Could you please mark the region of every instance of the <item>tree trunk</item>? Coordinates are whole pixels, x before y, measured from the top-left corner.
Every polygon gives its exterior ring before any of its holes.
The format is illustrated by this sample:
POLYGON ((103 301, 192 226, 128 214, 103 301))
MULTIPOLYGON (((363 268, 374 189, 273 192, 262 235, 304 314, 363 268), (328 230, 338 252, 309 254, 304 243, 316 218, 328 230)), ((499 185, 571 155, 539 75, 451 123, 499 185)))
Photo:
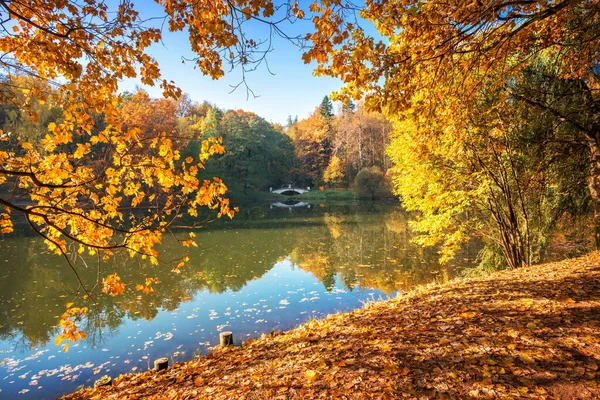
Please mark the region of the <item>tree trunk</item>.
POLYGON ((358 152, 359 154, 358 167, 359 172, 362 168, 362 126, 360 122, 359 121, 358 134, 358 152))
POLYGON ((594 215, 594 231, 595 245, 596 249, 600 249, 600 147, 597 140, 588 140, 588 144, 590 153, 590 175, 588 178, 588 187, 592 203, 594 215))

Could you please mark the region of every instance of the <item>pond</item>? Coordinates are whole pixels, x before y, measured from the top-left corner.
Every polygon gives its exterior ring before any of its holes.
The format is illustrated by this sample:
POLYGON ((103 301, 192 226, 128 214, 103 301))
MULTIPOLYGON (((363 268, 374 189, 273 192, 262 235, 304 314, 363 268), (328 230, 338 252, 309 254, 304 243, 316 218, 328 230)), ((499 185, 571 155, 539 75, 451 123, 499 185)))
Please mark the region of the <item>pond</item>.
MULTIPOLYGON (((116 265, 100 265, 102 277, 114 270, 127 282, 143 282, 147 276, 159 279, 153 293, 141 294, 130 286, 121 297, 98 296, 84 324, 87 339, 71 344, 69 352, 63 353, 54 340, 58 333, 57 322, 67 303, 72 301, 78 282, 62 258, 49 254, 40 238, 23 235, 7 236, 0 245, 0 398, 40 399, 53 398, 74 390, 81 385, 92 385, 99 377, 149 369, 156 358, 168 357, 171 361, 184 361, 205 354, 219 342, 219 331, 232 330, 236 343, 273 331, 290 329, 310 319, 361 307, 364 302, 388 297, 419 284, 451 278, 459 272, 452 266, 440 268, 434 251, 424 251, 411 244, 407 216, 395 203, 385 204, 368 202, 340 205, 281 203, 243 207, 233 221, 218 221, 196 231, 198 247, 190 249, 190 262, 177 274, 170 272, 170 268, 153 267, 136 260, 116 265)), ((99 265, 89 261, 88 266, 78 265, 82 280, 91 286, 96 281, 99 265)), ((479 248, 471 245, 458 259, 462 266, 471 265, 479 248)), ((170 237, 164 243, 166 253, 180 254, 182 250, 170 237)))

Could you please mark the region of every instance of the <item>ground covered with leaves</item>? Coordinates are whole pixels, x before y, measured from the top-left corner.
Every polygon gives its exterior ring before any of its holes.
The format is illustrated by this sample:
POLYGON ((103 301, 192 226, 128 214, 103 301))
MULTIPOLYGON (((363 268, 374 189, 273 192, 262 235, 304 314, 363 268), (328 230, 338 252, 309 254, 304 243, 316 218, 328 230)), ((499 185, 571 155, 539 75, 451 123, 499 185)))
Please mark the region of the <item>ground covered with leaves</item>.
POLYGON ((333 315, 321 321, 312 321, 292 331, 262 337, 237 347, 218 349, 207 357, 175 365, 164 371, 124 375, 116 378, 112 386, 85 389, 69 395, 65 399, 255 399, 322 398, 326 399, 447 398, 475 399, 484 398, 584 399, 600 398, 600 253, 596 252, 580 258, 499 273, 485 277, 458 281, 420 289, 389 301, 373 303, 351 313, 333 315))

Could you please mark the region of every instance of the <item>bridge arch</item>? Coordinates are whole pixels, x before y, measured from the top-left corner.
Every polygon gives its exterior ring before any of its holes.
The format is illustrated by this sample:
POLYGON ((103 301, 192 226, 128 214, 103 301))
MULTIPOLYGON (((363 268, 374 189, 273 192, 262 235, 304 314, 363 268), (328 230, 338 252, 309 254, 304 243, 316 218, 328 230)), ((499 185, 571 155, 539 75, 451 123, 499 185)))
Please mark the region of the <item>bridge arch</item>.
POLYGON ((273 193, 288 195, 296 195, 304 193, 310 190, 299 188, 286 187, 284 188, 276 189, 272 190, 272 194, 273 193))

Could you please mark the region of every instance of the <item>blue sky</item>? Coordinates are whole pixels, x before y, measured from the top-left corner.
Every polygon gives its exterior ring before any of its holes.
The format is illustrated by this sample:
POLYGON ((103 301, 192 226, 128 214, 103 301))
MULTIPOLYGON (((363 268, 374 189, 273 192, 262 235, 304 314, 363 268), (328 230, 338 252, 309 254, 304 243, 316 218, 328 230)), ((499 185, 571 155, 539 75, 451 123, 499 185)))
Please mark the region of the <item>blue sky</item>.
MULTIPOLYGON (((193 63, 182 64, 182 56, 193 57, 186 32, 172 33, 164 28, 162 43, 153 45, 148 52, 159 62, 164 79, 172 80, 195 101, 201 102, 206 100, 224 109, 242 109, 253 112, 270 121, 285 124, 288 115, 297 116, 301 119, 307 117, 321 102, 324 96, 341 87, 341 81, 330 78, 313 76, 314 65, 305 65, 301 58, 302 52, 286 40, 276 37, 274 43, 274 51, 266 57, 272 75, 263 64, 255 71, 250 72, 246 77, 247 83, 258 97, 247 97, 247 93, 243 85, 232 93, 231 85, 239 84, 242 76, 239 69, 227 72, 224 77, 216 81, 193 68, 193 63)), ((121 90, 134 90, 137 86, 142 87, 153 96, 157 97, 161 95, 160 89, 143 86, 136 80, 125 80, 120 86, 121 90)), ((160 15, 160 7, 153 3, 144 2, 145 9, 141 10, 143 17, 160 15)), ((262 36, 266 34, 264 26, 253 24, 247 27, 251 37, 262 36)), ((298 32, 312 28, 312 23, 287 25, 288 30, 298 32)))

